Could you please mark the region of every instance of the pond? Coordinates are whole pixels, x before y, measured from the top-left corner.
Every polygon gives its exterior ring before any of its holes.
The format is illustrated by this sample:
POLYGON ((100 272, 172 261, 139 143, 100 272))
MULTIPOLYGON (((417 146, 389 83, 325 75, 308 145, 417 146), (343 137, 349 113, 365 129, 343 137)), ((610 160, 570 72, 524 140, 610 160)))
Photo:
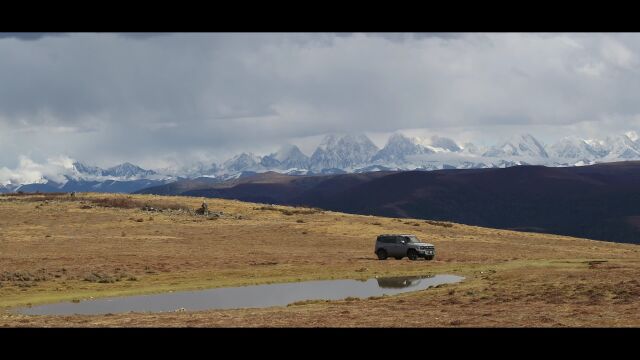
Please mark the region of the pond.
POLYGON ((340 300, 349 297, 367 298, 373 296, 394 295, 405 292, 422 290, 438 285, 459 282, 465 278, 455 275, 422 276, 375 278, 364 280, 331 280, 284 283, 210 289, 206 290, 174 292, 159 294, 106 298, 76 302, 65 302, 28 307, 17 309, 18 313, 30 315, 46 315, 101 314, 131 312, 171 312, 181 310, 188 311, 241 308, 259 308, 277 306, 285 306, 292 303, 305 300, 340 300))

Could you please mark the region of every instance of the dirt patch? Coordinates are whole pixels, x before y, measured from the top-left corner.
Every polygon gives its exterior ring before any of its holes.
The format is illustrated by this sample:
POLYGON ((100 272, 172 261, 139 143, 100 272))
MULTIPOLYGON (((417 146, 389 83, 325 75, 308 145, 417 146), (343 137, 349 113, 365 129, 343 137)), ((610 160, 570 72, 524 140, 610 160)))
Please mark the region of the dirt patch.
POLYGON ((272 206, 262 206, 254 208, 254 210, 265 211, 274 211, 279 212, 287 216, 298 215, 302 215, 321 214, 325 212, 321 209, 313 208, 284 208, 272 206))
POLYGON ((131 275, 127 273, 118 273, 109 275, 104 273, 96 272, 91 272, 93 273, 86 274, 83 279, 85 281, 95 283, 113 283, 125 280, 130 281, 137 281, 137 277, 131 275))
POLYGON ((454 227, 454 224, 449 222, 436 221, 430 220, 425 220, 424 222, 430 225, 443 227, 448 228, 454 227))

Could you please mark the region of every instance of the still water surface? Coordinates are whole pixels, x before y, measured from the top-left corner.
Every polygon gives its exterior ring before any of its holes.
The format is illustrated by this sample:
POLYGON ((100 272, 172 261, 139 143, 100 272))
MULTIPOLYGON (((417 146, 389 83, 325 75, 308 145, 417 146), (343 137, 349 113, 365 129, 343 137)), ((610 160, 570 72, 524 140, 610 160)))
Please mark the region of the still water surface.
POLYGON ((210 289, 206 290, 177 292, 149 295, 119 297, 82 301, 78 303, 68 302, 49 304, 18 309, 17 312, 30 315, 61 315, 84 314, 101 314, 131 312, 168 312, 183 309, 187 311, 240 308, 257 308, 287 305, 298 301, 319 299, 338 300, 350 297, 366 298, 371 296, 394 295, 405 292, 423 290, 440 284, 457 283, 465 278, 454 275, 436 275, 434 276, 425 276, 374 278, 366 280, 341 280, 311 281, 210 289))

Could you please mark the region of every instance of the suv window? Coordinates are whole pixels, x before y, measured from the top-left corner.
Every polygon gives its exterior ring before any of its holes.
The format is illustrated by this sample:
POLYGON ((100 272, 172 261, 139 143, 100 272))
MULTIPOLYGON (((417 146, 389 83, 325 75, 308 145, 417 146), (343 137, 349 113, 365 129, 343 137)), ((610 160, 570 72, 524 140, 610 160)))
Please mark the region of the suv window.
POLYGON ((421 241, 415 236, 406 236, 404 237, 407 243, 418 243, 421 241))
POLYGON ((394 237, 384 236, 382 236, 378 238, 378 241, 384 243, 388 244, 393 243, 395 243, 395 241, 394 237))

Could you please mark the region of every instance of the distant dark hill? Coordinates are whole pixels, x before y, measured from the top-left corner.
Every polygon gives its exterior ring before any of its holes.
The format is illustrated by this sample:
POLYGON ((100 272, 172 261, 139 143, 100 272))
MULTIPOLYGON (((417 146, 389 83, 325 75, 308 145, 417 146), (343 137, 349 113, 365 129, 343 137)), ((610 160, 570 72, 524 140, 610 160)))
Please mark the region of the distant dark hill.
POLYGON ((271 172, 266 172, 222 182, 214 179, 208 179, 205 183, 201 179, 184 180, 164 185, 146 188, 135 192, 139 194, 178 195, 222 198, 267 203, 284 204, 305 203, 305 201, 312 201, 317 197, 328 196, 343 190, 369 181, 387 174, 382 172, 359 174, 311 176, 292 176, 271 172))
POLYGON ((309 205, 314 201, 315 197, 332 195, 337 191, 352 187, 384 175, 379 173, 340 175, 310 176, 290 176, 272 173, 264 173, 251 178, 239 179, 223 183, 214 188, 204 189, 197 189, 183 192, 182 195, 236 199, 246 201, 274 204, 305 204, 309 205))
POLYGON ((141 189, 166 183, 162 180, 156 180, 141 179, 137 180, 120 181, 116 180, 96 181, 80 181, 70 180, 58 191, 71 192, 95 192, 118 193, 131 193, 141 189))
POLYGON ((154 187, 161 184, 165 184, 165 181, 159 180, 153 180, 141 179, 139 180, 118 181, 116 180, 94 181, 80 180, 69 180, 64 184, 59 184, 52 182, 44 184, 29 184, 21 186, 18 190, 25 192, 40 192, 44 193, 57 192, 93 192, 116 193, 131 193, 149 187, 154 187))
POLYGON ((516 167, 505 169, 475 170, 454 170, 431 172, 409 172, 390 175, 344 191, 336 196, 309 202, 313 206, 353 213, 413 217, 452 221, 474 225, 506 229, 545 232, 597 239, 624 242, 640 242, 640 227, 632 225, 630 216, 640 215, 640 166, 630 175, 626 169, 611 167, 598 170, 615 173, 606 175, 598 171, 566 168, 516 167))
POLYGON ((208 188, 216 184, 221 183, 221 180, 205 177, 201 177, 194 179, 187 179, 176 181, 171 183, 158 185, 147 187, 143 189, 140 189, 135 193, 146 194, 167 195, 180 194, 186 191, 203 188, 208 188))
MULTIPOLYGON (((553 168, 538 166, 521 166, 499 169, 384 172, 319 176, 294 176, 263 174, 218 184, 205 188, 190 189, 176 194, 234 199, 259 202, 311 206, 350 213, 443 220, 495 228, 552 233, 611 241, 640 243, 640 162, 620 162, 581 167, 553 168)), ((166 184, 158 189, 166 189, 166 184)))
POLYGON ((20 191, 27 193, 44 192, 61 192, 60 188, 54 185, 46 183, 47 184, 39 184, 35 183, 37 184, 28 184, 20 186, 17 190, 20 191))

